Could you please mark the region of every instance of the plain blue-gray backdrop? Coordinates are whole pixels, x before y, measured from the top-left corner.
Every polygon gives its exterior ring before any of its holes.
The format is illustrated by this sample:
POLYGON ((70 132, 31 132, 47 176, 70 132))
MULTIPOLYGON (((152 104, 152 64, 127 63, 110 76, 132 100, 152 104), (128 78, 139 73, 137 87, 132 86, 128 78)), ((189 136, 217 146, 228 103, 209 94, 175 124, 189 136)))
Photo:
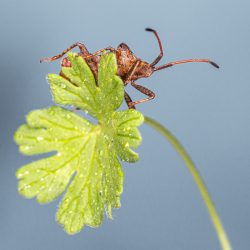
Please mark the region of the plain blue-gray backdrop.
MULTIPOLYGON (((25 122, 25 116, 30 110, 49 106, 53 104, 49 88, 45 78, 47 73, 59 71, 59 62, 39 64, 40 57, 56 55, 77 40, 86 44, 91 52, 110 45, 115 47, 121 42, 126 42, 139 57, 150 62, 158 55, 159 51, 155 36, 144 31, 145 26, 157 29, 162 40, 165 54, 162 63, 187 58, 211 58, 222 67, 218 70, 207 64, 191 64, 179 65, 157 73, 148 79, 142 79, 138 82, 156 92, 156 100, 138 106, 138 110, 162 122, 175 134, 190 153, 209 189, 233 246, 237 250, 250 250, 250 71, 250 1, 214 0, 196 0, 112 1, 81 0, 61 1, 35 1, 1 0, 0 17, 0 94, 0 250, 60 250, 73 249, 96 250, 142 250, 152 249, 209 250, 220 249, 219 243, 205 207, 190 175, 180 158, 167 142, 154 131, 145 125, 141 127, 143 142, 138 150, 141 156, 140 161, 135 164, 123 164, 125 174, 124 191, 122 195, 122 207, 114 212, 114 221, 105 220, 99 229, 86 228, 75 236, 68 236, 55 221, 55 213, 60 199, 41 207, 35 200, 24 199, 17 193, 15 171, 22 165, 35 158, 21 155, 13 141, 13 134, 19 125, 25 122)), ((128 91, 134 99, 142 97, 137 91, 128 87, 128 91)))

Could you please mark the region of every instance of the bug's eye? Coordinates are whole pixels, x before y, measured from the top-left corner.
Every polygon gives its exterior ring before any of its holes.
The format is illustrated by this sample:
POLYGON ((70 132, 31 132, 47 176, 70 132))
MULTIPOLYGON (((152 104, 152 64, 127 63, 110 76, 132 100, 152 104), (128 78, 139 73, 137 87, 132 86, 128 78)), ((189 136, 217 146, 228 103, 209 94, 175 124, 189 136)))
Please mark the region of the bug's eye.
POLYGON ((123 43, 122 42, 119 46, 120 48, 125 49, 127 48, 127 45, 123 43))
POLYGON ((118 47, 122 50, 130 51, 131 53, 131 51, 127 44, 123 43, 121 43, 118 47))

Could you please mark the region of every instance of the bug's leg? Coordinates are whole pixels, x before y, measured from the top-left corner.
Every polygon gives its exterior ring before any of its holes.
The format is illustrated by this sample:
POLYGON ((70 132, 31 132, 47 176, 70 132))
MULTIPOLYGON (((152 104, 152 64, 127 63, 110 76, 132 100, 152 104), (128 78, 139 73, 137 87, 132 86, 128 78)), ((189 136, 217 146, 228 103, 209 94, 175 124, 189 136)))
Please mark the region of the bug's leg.
POLYGON ((79 42, 72 44, 71 46, 66 49, 61 53, 52 57, 44 58, 41 59, 40 62, 50 62, 58 59, 62 57, 69 51, 76 47, 79 47, 80 51, 83 55, 89 55, 89 53, 87 49, 84 44, 83 44, 79 42))
POLYGON ((127 74, 125 78, 124 83, 125 87, 130 81, 131 83, 131 78, 135 72, 137 68, 141 61, 139 60, 137 60, 132 66, 127 74))
POLYGON ((161 41, 158 35, 157 31, 154 31, 156 30, 150 28, 146 28, 145 30, 151 32, 153 32, 156 37, 156 39, 157 39, 160 50, 160 53, 157 57, 150 65, 153 66, 157 64, 161 59, 163 56, 163 49, 161 41))
POLYGON ((147 98, 144 98, 134 102, 131 102, 128 104, 129 108, 133 108, 135 104, 136 105, 140 103, 146 102, 155 98, 155 93, 145 87, 142 86, 135 83, 136 82, 131 82, 131 85, 139 91, 144 94, 148 96, 147 98))
POLYGON ((87 58, 97 55, 102 53, 103 51, 108 50, 111 52, 115 52, 116 50, 116 49, 110 46, 105 48, 104 48, 93 53, 94 54, 89 54, 83 57, 84 58, 86 59, 87 58))
POLYGON ((131 98, 125 90, 124 95, 124 97, 128 107, 134 109, 135 109, 135 106, 130 107, 130 103, 134 103, 133 102, 131 98))
POLYGON ((194 62, 202 62, 209 63, 213 66, 217 68, 219 68, 219 66, 214 62, 208 59, 188 59, 186 60, 182 60, 168 63, 158 67, 155 67, 154 70, 155 71, 161 70, 175 65, 180 64, 194 62))

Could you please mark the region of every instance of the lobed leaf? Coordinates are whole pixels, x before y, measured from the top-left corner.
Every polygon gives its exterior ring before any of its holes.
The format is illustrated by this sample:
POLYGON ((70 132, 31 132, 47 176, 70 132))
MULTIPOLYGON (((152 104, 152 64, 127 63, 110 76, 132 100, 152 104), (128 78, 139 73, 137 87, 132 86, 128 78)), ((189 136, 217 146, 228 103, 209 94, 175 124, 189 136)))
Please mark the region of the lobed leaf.
POLYGON ((54 152, 52 156, 32 162, 20 168, 16 175, 19 180, 18 191, 27 198, 37 197, 38 202, 45 203, 52 201, 68 188, 59 206, 56 218, 59 223, 63 225, 66 231, 71 234, 77 233, 86 225, 97 227, 102 223, 104 210, 108 217, 112 219, 112 208, 120 208, 120 198, 123 188, 123 172, 118 157, 124 161, 133 162, 139 159, 138 154, 131 149, 138 147, 141 141, 141 137, 137 127, 144 121, 141 113, 135 110, 115 111, 121 104, 124 95, 123 82, 116 74, 117 69, 115 56, 111 53, 105 54, 101 57, 98 75, 98 84, 96 84, 93 74, 85 61, 75 54, 69 52, 68 57, 73 67, 62 68, 63 77, 51 73, 48 78, 55 101, 60 104, 73 105, 82 109, 99 120, 96 126, 73 112, 60 107, 52 107, 45 109, 32 111, 27 116, 27 124, 23 125, 16 131, 14 138, 21 152, 27 155, 39 154, 54 152))

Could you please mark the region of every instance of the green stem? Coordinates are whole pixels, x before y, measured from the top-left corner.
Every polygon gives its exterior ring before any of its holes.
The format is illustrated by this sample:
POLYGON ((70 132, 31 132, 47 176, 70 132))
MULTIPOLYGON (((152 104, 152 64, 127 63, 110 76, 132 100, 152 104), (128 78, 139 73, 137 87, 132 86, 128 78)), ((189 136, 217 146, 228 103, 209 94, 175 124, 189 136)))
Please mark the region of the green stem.
POLYGON ((206 187, 205 184, 190 157, 178 140, 176 139, 174 135, 172 135, 170 131, 157 122, 150 118, 145 116, 145 123, 146 123, 155 129, 165 137, 172 145, 177 151, 180 155, 185 163, 195 182, 200 192, 204 202, 208 210, 209 214, 214 226, 219 240, 222 248, 224 250, 230 250, 232 249, 229 242, 228 238, 217 213, 215 207, 206 187))

